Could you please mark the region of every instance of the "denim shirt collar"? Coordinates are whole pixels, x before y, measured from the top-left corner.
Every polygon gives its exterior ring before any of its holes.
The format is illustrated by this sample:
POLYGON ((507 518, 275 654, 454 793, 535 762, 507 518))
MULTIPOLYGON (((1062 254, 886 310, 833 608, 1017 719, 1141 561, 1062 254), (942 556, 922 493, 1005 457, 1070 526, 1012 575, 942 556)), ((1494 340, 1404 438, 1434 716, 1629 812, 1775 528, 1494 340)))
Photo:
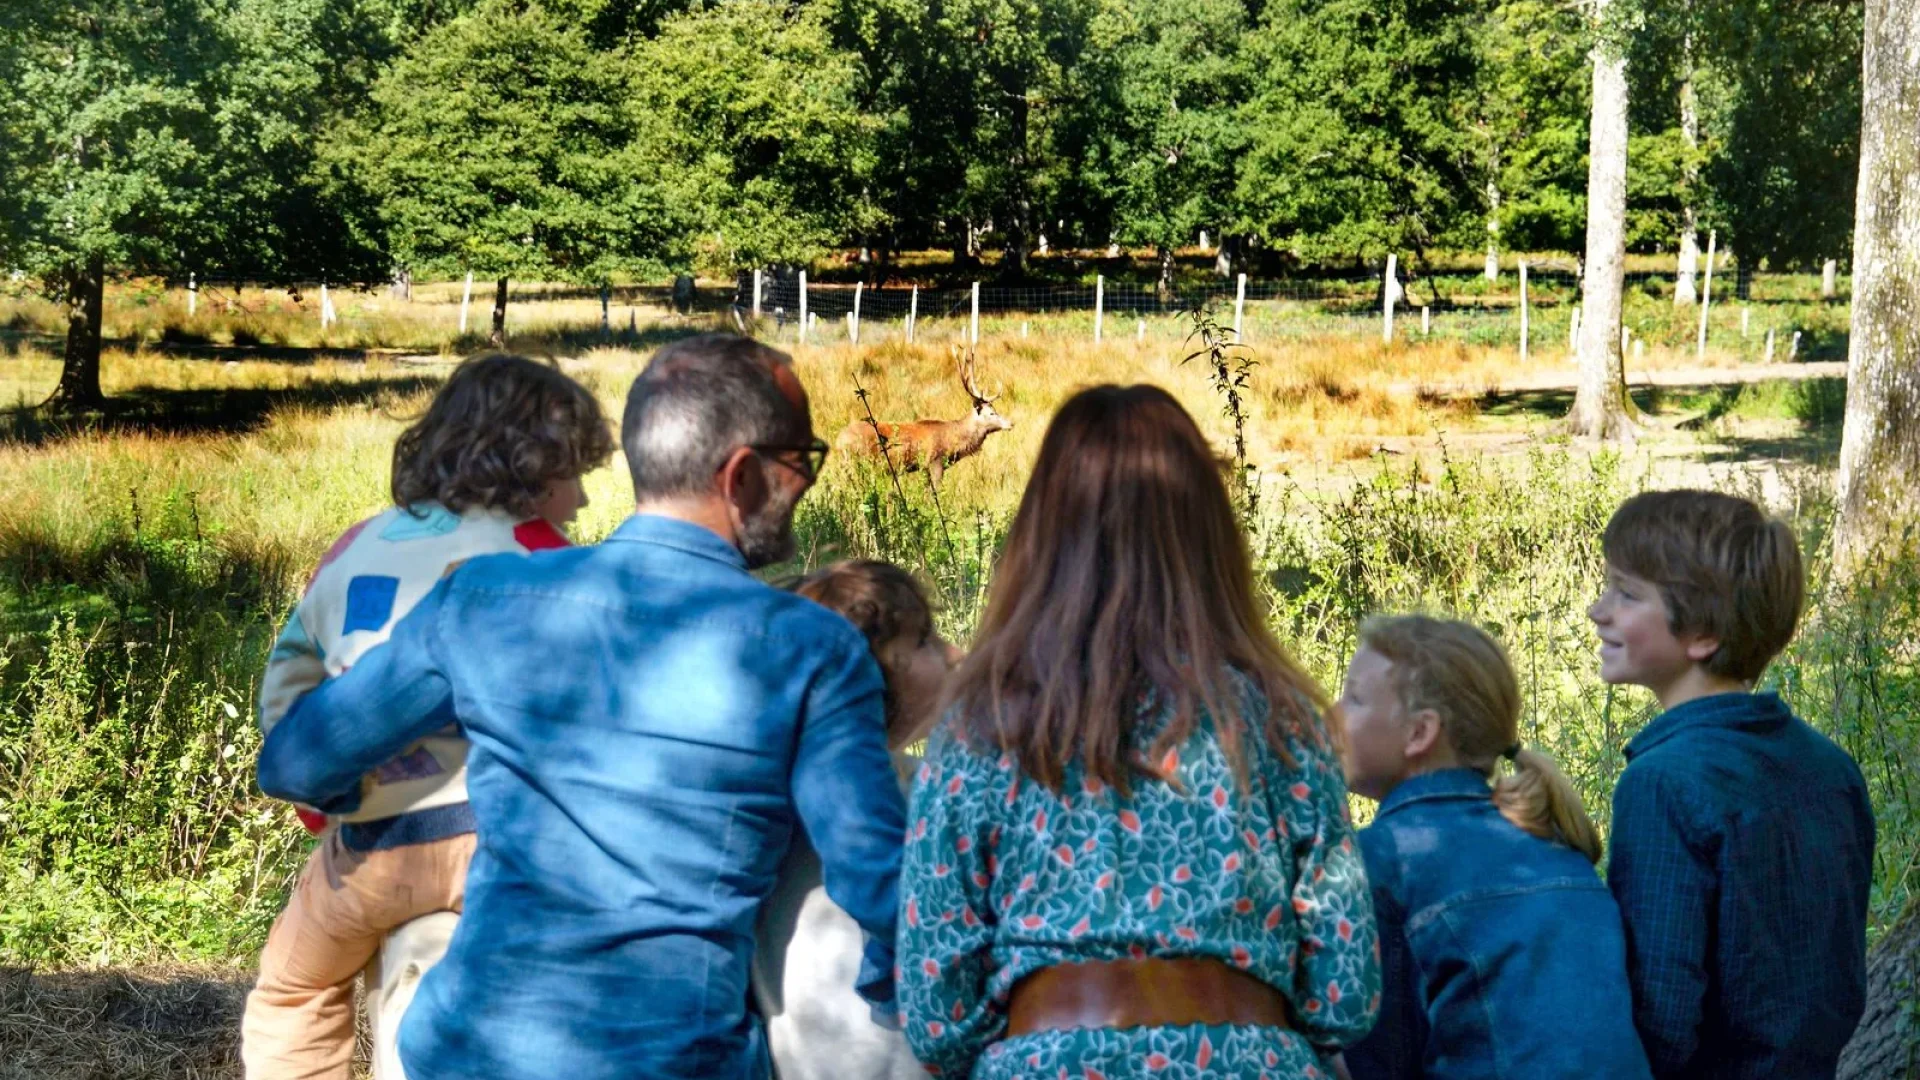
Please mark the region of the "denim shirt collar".
POLYGON ((716 533, 700 525, 660 515, 636 513, 624 521, 604 542, 635 542, 657 545, 695 556, 716 561, 743 571, 748 569, 744 556, 716 533))
POLYGON ((1697 698, 1683 703, 1658 715, 1627 743, 1624 752, 1629 760, 1690 728, 1706 726, 1754 730, 1777 728, 1791 719, 1791 712, 1776 693, 1732 692, 1697 698))
POLYGON ((1414 802, 1444 799, 1487 799, 1491 797, 1491 785, 1486 775, 1474 769, 1462 767, 1440 770, 1414 776, 1400 782, 1381 802, 1375 817, 1376 821, 1414 802))

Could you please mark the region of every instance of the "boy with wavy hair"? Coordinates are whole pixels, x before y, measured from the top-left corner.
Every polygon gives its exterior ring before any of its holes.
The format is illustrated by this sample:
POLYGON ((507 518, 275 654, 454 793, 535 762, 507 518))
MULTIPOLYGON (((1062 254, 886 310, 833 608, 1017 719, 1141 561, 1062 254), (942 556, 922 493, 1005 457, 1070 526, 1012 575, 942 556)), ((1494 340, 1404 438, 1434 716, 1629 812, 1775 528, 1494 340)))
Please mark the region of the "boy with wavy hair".
POLYGON ((1601 642, 1601 676, 1607 683, 1645 686, 1664 710, 1625 746, 1628 763, 1614 792, 1609 884, 1622 908, 1637 1026, 1656 1077, 1830 1079, 1865 1005, 1864 950, 1874 824, 1862 774, 1847 753, 1796 717, 1777 695, 1753 690, 1762 672, 1790 641, 1805 600, 1801 556, 1791 528, 1747 500, 1709 491, 1648 492, 1625 501, 1605 530, 1606 586, 1589 613, 1601 642))
MULTIPOLYGON (((459 365, 422 415, 396 441, 391 478, 392 508, 349 529, 327 551, 270 655, 262 681, 259 722, 269 731, 303 693, 348 669, 366 651, 384 642, 393 626, 445 575, 473 556, 565 547, 563 529, 587 503, 580 477, 610 458, 613 437, 591 393, 555 368, 518 356, 498 354, 471 359, 459 365)), ((248 1080, 347 1080, 354 1040, 353 978, 373 957, 384 934, 421 914, 460 909, 475 830, 465 786, 466 740, 449 724, 362 779, 360 809, 332 821, 302 809, 302 822, 323 835, 270 934, 243 1020, 242 1058, 248 1080)))

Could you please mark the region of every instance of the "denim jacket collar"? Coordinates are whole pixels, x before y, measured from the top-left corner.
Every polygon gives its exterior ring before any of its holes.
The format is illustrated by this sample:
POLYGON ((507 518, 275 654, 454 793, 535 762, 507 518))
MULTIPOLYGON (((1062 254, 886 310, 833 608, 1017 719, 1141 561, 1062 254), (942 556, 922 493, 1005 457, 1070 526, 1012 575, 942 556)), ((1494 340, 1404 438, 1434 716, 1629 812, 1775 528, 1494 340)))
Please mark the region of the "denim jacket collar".
POLYGON ((723 563, 743 571, 747 570, 746 560, 739 551, 714 532, 700 525, 660 515, 637 513, 627 518, 604 542, 635 542, 652 544, 723 563))
POLYGON ((1474 769, 1461 767, 1420 774, 1402 781, 1382 800, 1375 817, 1376 821, 1414 802, 1444 799, 1486 799, 1491 797, 1491 787, 1487 776, 1474 769))
POLYGON ((1733 692, 1706 696, 1685 702, 1658 715, 1627 743, 1624 753, 1629 760, 1689 728, 1707 726, 1754 730, 1777 728, 1791 718, 1791 712, 1776 693, 1733 692))

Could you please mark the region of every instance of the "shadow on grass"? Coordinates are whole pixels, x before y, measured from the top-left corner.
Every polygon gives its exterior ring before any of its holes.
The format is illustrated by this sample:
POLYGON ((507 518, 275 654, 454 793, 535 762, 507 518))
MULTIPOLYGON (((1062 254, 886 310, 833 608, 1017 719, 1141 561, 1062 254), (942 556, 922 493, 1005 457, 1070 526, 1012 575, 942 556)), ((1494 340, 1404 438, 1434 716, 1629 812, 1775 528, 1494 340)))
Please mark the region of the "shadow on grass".
POLYGON ((31 1077, 37 1080, 92 1080, 99 1077, 138 1077, 156 1080, 239 1077, 239 1019, 251 979, 246 973, 227 969, 156 968, 152 969, 81 971, 42 974, 22 969, 0 969, 0 1077, 31 1077))
POLYGON ((0 442, 37 446, 122 432, 180 435, 203 434, 239 434, 259 429, 277 411, 288 409, 319 409, 364 406, 433 389, 443 380, 441 376, 417 375, 309 385, 282 389, 173 389, 147 388, 110 396, 102 410, 82 413, 57 413, 38 407, 17 407, 0 411, 0 442))
MULTIPOLYGON (((1845 378, 1816 378, 1798 381, 1776 380, 1754 383, 1690 386, 1633 386, 1628 393, 1640 410, 1677 430, 1698 433, 1712 442, 1702 459, 1712 464, 1775 458, 1817 464, 1833 462, 1837 454, 1842 431, 1846 386, 1845 378), (1798 429, 1790 433, 1742 434, 1738 429, 1714 431, 1712 426, 1729 418, 1793 421, 1798 429)), ((1480 396, 1475 404, 1482 416, 1516 418, 1542 423, 1560 420, 1572 409, 1574 391, 1557 388, 1491 392, 1480 396)))

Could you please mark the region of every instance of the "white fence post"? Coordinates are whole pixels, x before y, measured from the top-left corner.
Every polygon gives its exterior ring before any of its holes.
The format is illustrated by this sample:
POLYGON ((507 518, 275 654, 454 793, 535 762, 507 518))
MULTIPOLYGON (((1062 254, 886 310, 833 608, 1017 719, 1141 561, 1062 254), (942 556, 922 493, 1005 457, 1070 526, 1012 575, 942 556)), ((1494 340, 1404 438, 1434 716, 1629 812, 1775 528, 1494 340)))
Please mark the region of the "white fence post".
POLYGON ((1137 326, 1136 341, 1144 341, 1145 325, 1144 319, 1137 320, 1137 326))
POLYGON ((980 283, 976 281, 972 283, 971 294, 970 344, 977 345, 979 338, 979 319, 980 283))
POLYGON ((1104 309, 1104 279, 1103 275, 1096 275, 1096 284, 1094 334, 1094 342, 1098 345, 1102 340, 1102 336, 1104 309))
POLYGON ((1790 342, 1787 360, 1791 362, 1795 361, 1797 357, 1798 346, 1802 335, 1801 331, 1796 330, 1793 334, 1790 342))
POLYGON ((1383 283, 1383 343, 1391 343, 1393 336, 1393 325, 1397 286, 1396 281, 1397 255, 1389 253, 1383 283))
POLYGON ((197 309, 197 282, 195 274, 190 271, 188 287, 188 312, 189 318, 194 317, 197 309))
POLYGON ((1529 271, 1525 260, 1519 260, 1518 265, 1520 332, 1519 356, 1522 363, 1528 362, 1530 351, 1529 271))
POLYGON ((1763 362, 1768 364, 1773 363, 1775 343, 1775 332, 1773 328, 1768 328, 1765 340, 1763 362))
POLYGON ((763 273, 760 268, 756 268, 753 273, 752 296, 752 316, 757 319, 761 316, 762 310, 763 286, 763 273))
POLYGON ((468 312, 472 293, 473 279, 473 273, 469 271, 466 276, 459 318, 459 332, 462 336, 467 332, 468 320, 468 312))
POLYGON ((1629 326, 1623 324, 1621 330, 1621 350, 1623 358, 1626 354, 1631 342, 1631 331, 1629 326))
POLYGON ((906 336, 908 343, 913 343, 916 338, 917 325, 918 285, 912 287, 910 302, 910 308, 907 321, 906 336))
POLYGON ((1431 333, 1430 310, 1430 305, 1422 305, 1421 309, 1422 325, 1422 338, 1429 337, 1431 333))
POLYGON ((1696 360, 1703 359, 1707 341, 1708 323, 1715 249, 1717 240, 1717 231, 1710 232, 1708 254, 1700 299, 1700 315, 1696 351, 1696 360))
POLYGON ((1243 271, 1238 275, 1235 300, 1233 330, 1236 342, 1244 342, 1244 335, 1242 330, 1247 278, 1243 271))
POLYGON ((333 307, 330 297, 328 285, 323 282, 320 288, 320 325, 322 330, 328 329, 333 320, 333 307))
POLYGON ((857 346, 859 342, 860 311, 864 282, 857 282, 851 311, 849 315, 849 327, 850 343, 857 346))
POLYGON ((1829 299, 1835 296, 1837 292, 1837 260, 1828 259, 1823 262, 1821 293, 1822 299, 1829 299))
POLYGON ((802 270, 798 273, 799 294, 799 341, 803 344, 806 340, 809 327, 808 292, 806 272, 802 270))

